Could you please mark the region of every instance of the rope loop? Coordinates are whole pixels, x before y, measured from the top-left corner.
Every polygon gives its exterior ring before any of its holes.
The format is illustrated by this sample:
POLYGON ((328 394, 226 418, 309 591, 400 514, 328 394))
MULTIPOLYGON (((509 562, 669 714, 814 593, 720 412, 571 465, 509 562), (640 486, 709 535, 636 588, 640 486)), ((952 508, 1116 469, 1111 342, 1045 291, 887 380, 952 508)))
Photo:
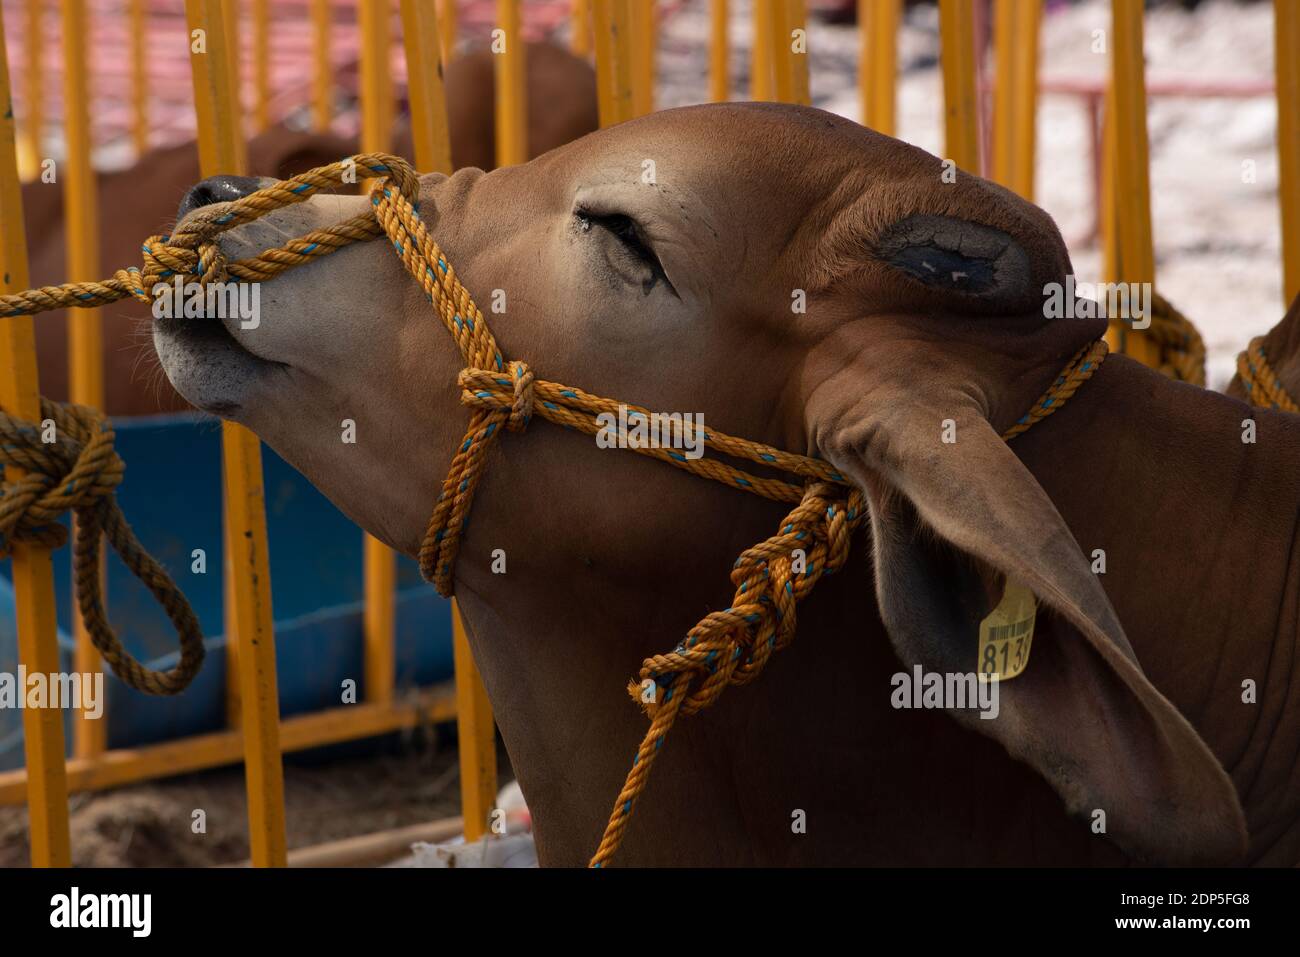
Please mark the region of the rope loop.
POLYGON ((1152 321, 1149 333, 1156 339, 1160 349, 1160 361, 1159 370, 1171 378, 1204 387, 1206 383, 1205 361, 1206 349, 1203 338, 1189 318, 1158 292, 1152 291, 1152 321))
MULTIPOLYGON (((1203 338, 1190 319, 1158 292, 1152 290, 1150 325, 1145 333, 1155 344, 1158 351, 1156 369, 1169 378, 1204 387, 1206 383, 1206 349, 1203 338)), ((1121 335, 1127 334, 1130 320, 1111 319, 1112 328, 1118 328, 1121 335)))
POLYGON ((123 479, 125 466, 113 447, 115 434, 110 422, 92 408, 42 399, 41 418, 53 424, 53 441, 46 443, 44 429, 0 411, 0 465, 23 471, 18 477, 8 472, 0 489, 0 558, 9 556, 16 544, 55 548, 67 542, 67 531, 58 521, 65 512, 73 514, 75 531, 73 577, 78 608, 93 643, 110 667, 129 687, 152 694, 173 695, 185 689, 197 673, 205 654, 201 629, 188 602, 164 569, 145 552, 122 515, 114 494, 123 479), (155 595, 176 628, 180 643, 180 661, 166 672, 146 668, 125 649, 105 616, 102 592, 102 544, 105 537, 129 569, 155 595))

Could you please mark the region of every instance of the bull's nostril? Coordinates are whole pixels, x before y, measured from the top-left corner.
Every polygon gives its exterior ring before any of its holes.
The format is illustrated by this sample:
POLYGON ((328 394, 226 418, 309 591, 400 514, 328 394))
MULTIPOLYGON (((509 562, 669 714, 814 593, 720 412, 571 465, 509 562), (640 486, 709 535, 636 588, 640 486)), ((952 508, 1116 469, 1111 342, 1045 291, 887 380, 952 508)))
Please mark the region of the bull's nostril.
POLYGON ((190 189, 183 198, 179 206, 178 217, 182 218, 197 209, 212 204, 236 199, 251 194, 260 188, 260 180, 252 177, 221 175, 202 180, 190 189))

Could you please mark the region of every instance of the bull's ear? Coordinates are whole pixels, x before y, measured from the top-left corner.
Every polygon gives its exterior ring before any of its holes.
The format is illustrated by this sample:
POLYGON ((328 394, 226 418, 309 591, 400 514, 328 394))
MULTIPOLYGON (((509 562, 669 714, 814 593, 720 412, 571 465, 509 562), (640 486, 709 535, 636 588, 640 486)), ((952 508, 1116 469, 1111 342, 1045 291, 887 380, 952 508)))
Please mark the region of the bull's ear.
MULTIPOLYGON (((959 722, 1002 743, 1012 756, 1034 767, 1057 791, 1071 814, 1091 824, 1104 812, 1105 833, 1127 853, 1139 860, 1172 864, 1228 863, 1241 859, 1246 843, 1244 816, 1228 775, 1192 727, 1146 678, 1110 604, 1076 541, 1046 493, 984 416, 975 369, 962 368, 963 354, 908 336, 894 349, 877 337, 811 395, 805 411, 819 451, 866 493, 870 510, 878 603, 889 636, 905 668, 952 674, 979 672, 980 624, 1001 599, 1007 580, 1028 588, 1038 600, 1038 615, 1026 670, 998 684, 1000 713, 990 721, 971 710, 950 710, 959 722)), ((871 317, 872 332, 888 339, 888 318, 871 317)))

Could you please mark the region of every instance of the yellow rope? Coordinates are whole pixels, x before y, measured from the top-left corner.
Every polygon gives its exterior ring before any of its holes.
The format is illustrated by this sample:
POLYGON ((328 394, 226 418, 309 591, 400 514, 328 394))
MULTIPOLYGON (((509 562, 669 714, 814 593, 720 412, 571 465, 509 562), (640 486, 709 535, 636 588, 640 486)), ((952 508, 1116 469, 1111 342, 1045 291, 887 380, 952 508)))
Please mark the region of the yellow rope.
POLYGON ((170 695, 181 692, 198 672, 205 654, 200 626, 187 600, 164 569, 141 546, 121 513, 113 491, 123 479, 124 465, 113 449, 114 432, 108 420, 91 408, 42 400, 42 416, 54 425, 54 442, 44 442, 41 428, 0 412, 0 466, 21 468, 26 473, 19 479, 5 479, 0 490, 0 559, 7 556, 16 542, 28 543, 56 549, 67 541, 67 531, 57 520, 69 510, 75 515, 74 584, 78 607, 92 642, 116 674, 131 688, 153 694, 170 695), (131 572, 152 591, 177 630, 181 658, 175 668, 162 672, 146 668, 125 650, 106 618, 101 591, 102 542, 106 538, 131 572))
MULTIPOLYGON (((406 268, 424 290, 467 364, 460 374, 461 401, 472 409, 468 429, 454 457, 420 549, 421 572, 445 595, 452 594, 454 565, 463 529, 490 449, 505 430, 522 431, 534 415, 593 435, 601 429, 597 416, 626 409, 628 418, 651 415, 646 409, 587 394, 576 388, 537 379, 526 363, 505 360, 482 314, 413 206, 419 179, 406 161, 383 154, 365 154, 306 173, 239 199, 201 209, 187 218, 182 232, 145 243, 145 268, 124 270, 104 284, 67 284, 0 298, 0 316, 62 307, 95 305, 128 295, 146 298, 154 283, 182 271, 205 283, 225 276, 264 279, 352 242, 386 233, 406 268), (305 198, 320 187, 338 184, 342 171, 361 166, 385 176, 371 187, 372 213, 227 266, 214 239, 220 232, 305 198)), ((853 534, 866 517, 862 493, 826 462, 706 429, 698 438, 710 451, 801 479, 797 482, 754 474, 714 458, 689 459, 672 449, 634 447, 637 451, 698 475, 793 506, 774 536, 742 553, 730 573, 735 590, 732 606, 704 617, 672 652, 647 658, 629 692, 642 704, 652 720, 591 865, 604 866, 617 849, 664 740, 678 714, 694 714, 712 704, 727 686, 753 681, 772 655, 795 637, 797 603, 809 594, 821 576, 841 568, 848 556, 853 534)), ((1080 350, 1029 412, 1003 435, 1009 440, 1054 412, 1095 372, 1107 351, 1101 339, 1080 350)))
POLYGON ((1254 406, 1274 409, 1291 413, 1300 413, 1300 407, 1283 385, 1269 363, 1263 350, 1264 336, 1253 338, 1246 350, 1239 354, 1237 362, 1238 377, 1246 391, 1248 401, 1254 406))
POLYGON ((386 154, 370 153, 315 169, 229 202, 202 207, 187 217, 181 229, 169 236, 152 236, 143 244, 144 266, 118 270, 111 279, 100 282, 79 282, 39 288, 0 296, 0 318, 68 307, 93 307, 132 297, 151 304, 154 285, 177 274, 188 275, 201 285, 228 280, 265 280, 349 244, 378 236, 382 229, 369 212, 325 229, 321 229, 254 257, 228 264, 215 241, 219 234, 281 208, 307 200, 321 189, 342 185, 345 178, 359 171, 395 176, 398 187, 415 195, 419 178, 405 161, 397 160, 400 166, 389 167, 386 154))
POLYGON ((1155 341, 1159 351, 1157 370, 1173 379, 1204 387, 1206 383, 1205 363, 1206 351, 1203 339, 1191 321, 1158 292, 1153 292, 1151 324, 1146 333, 1155 341))

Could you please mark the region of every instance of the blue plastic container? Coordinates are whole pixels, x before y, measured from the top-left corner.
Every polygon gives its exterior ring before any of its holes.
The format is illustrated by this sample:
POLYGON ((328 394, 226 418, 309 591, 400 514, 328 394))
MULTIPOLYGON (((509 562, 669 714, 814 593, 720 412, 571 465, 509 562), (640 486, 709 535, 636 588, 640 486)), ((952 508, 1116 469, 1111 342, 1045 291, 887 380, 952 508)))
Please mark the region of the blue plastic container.
MULTIPOLYGON (((109 748, 146 744, 222 729, 225 725, 226 662, 223 615, 220 425, 207 416, 185 414, 126 419, 116 422, 117 448, 127 467, 117 498, 141 542, 168 570, 191 602, 207 636, 208 654, 201 673, 185 693, 172 698, 149 697, 126 688, 105 668, 109 748), (206 574, 193 573, 195 549, 206 554, 206 574)), ((343 681, 354 679, 359 697, 364 686, 362 532, 273 451, 263 445, 263 457, 281 715, 287 716, 341 706, 343 681)), ((396 687, 426 686, 449 678, 453 673, 449 603, 421 580, 416 564, 403 556, 398 565, 396 687)), ((107 589, 108 616, 131 654, 155 667, 171 667, 176 661, 176 638, 169 621, 150 595, 109 550, 107 589)), ((71 670, 73 605, 69 548, 54 553, 62 670, 71 670)), ((11 563, 0 561, 0 672, 16 675, 18 666, 11 563)), ((23 766, 22 711, 0 708, 0 770, 23 766)))

